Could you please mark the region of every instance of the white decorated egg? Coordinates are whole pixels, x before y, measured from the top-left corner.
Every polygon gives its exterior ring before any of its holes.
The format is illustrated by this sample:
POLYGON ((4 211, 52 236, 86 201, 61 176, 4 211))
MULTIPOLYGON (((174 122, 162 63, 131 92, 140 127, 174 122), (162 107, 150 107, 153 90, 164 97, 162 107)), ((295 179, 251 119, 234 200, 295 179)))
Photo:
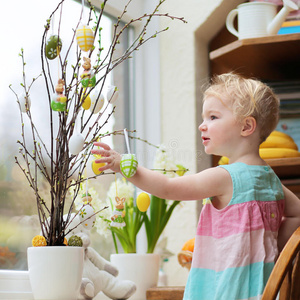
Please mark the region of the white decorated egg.
POLYGON ((77 132, 74 132, 74 133, 71 137, 69 141, 69 150, 71 154, 75 155, 79 154, 82 150, 84 145, 84 138, 82 134, 77 132))
POLYGON ((99 90, 95 89, 90 93, 91 104, 89 109, 92 113, 97 114, 102 108, 104 104, 104 97, 101 92, 100 96, 99 94, 99 90))
POLYGON ((111 103, 114 103, 117 99, 119 94, 118 90, 116 86, 112 86, 108 87, 107 93, 106 98, 107 96, 107 101, 111 103))
POLYGON ((93 46, 94 42, 94 34, 91 28, 86 25, 81 25, 76 31, 76 38, 78 45, 81 50, 86 52, 90 50, 93 46))
POLYGON ((62 46, 62 42, 58 35, 51 35, 47 41, 46 40, 45 50, 45 54, 48 59, 52 60, 56 58, 61 50, 62 46))
POLYGON ((138 162, 135 154, 123 154, 120 163, 120 168, 123 175, 127 178, 133 177, 136 172, 138 164, 138 162))
POLYGON ((80 210, 78 215, 82 226, 87 229, 90 230, 94 226, 96 219, 96 217, 95 212, 93 208, 90 204, 85 204, 80 210))
POLYGON ((20 108, 23 113, 24 113, 28 110, 30 109, 31 105, 31 100, 29 96, 28 98, 24 92, 23 94, 22 94, 18 97, 20 105, 20 108))

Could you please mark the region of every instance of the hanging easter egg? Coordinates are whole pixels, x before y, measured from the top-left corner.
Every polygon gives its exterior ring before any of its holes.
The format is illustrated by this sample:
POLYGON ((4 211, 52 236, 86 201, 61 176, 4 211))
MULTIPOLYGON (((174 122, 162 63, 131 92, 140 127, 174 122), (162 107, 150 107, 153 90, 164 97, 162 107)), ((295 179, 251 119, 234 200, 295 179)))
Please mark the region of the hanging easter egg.
POLYGON ((150 204, 150 197, 147 193, 143 192, 141 193, 137 196, 136 202, 138 209, 142 212, 148 211, 147 210, 150 204))
POLYGON ((71 137, 69 141, 69 150, 71 154, 75 155, 79 154, 82 150, 84 145, 84 138, 82 134, 77 132, 74 132, 74 133, 71 137))
POLYGON ((84 94, 86 93, 84 92, 81 98, 82 105, 83 109, 88 110, 91 106, 91 99, 89 93, 88 95, 84 94))
POLYGON ((136 172, 138 164, 138 162, 135 154, 123 154, 120 163, 120 168, 123 175, 127 178, 133 177, 136 172))
POLYGON ((93 47, 94 41, 94 34, 91 28, 86 25, 81 25, 76 31, 76 38, 78 45, 81 50, 85 52, 89 51, 93 47))
POLYGON ((53 111, 60 111, 58 112, 66 111, 67 107, 66 104, 66 97, 64 96, 62 97, 56 94, 53 94, 51 99, 52 99, 51 103, 51 107, 53 111))
POLYGON ((30 109, 31 105, 31 101, 30 97, 26 96, 26 94, 24 93, 22 94, 18 97, 21 111, 24 113, 28 110, 30 109))
POLYGON ((89 110, 94 114, 100 113, 99 112, 102 108, 104 104, 104 97, 101 92, 100 96, 98 90, 93 90, 90 95, 91 103, 89 110))
POLYGON ((95 161, 98 159, 102 158, 101 157, 101 155, 94 155, 95 159, 95 160, 93 160, 91 164, 92 170, 95 175, 98 175, 102 173, 102 171, 99 171, 99 167, 100 168, 106 165, 106 163, 96 163, 95 161))
POLYGON ((108 87, 108 88, 106 97, 108 102, 113 103, 117 100, 119 94, 118 89, 116 86, 112 86, 108 87))
POLYGON ((56 58, 61 50, 62 46, 62 42, 58 35, 51 35, 47 41, 46 40, 45 50, 45 54, 48 59, 52 60, 56 58))
POLYGON ((96 217, 95 212, 93 208, 90 204, 85 204, 79 212, 79 218, 82 226, 87 229, 89 230, 93 227, 96 220, 96 217))

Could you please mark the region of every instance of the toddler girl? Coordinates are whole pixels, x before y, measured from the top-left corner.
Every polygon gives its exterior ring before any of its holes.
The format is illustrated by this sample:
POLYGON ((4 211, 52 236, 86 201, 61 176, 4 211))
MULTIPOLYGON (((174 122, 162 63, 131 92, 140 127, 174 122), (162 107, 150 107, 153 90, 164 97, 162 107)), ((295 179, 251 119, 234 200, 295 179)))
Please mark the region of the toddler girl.
MULTIPOLYGON (((213 300, 260 299, 278 254, 278 246, 280 250, 294 230, 300 225, 300 201, 295 195, 282 185, 278 177, 259 155, 259 146, 275 128, 278 121, 279 109, 279 100, 268 86, 257 80, 243 78, 238 75, 230 73, 216 76, 204 94, 203 109, 203 121, 199 128, 206 153, 229 157, 229 164, 208 169, 196 174, 171 179, 161 174, 139 166, 136 173, 129 181, 141 189, 162 198, 177 200, 204 200, 196 233, 195 246, 191 268, 184 295, 184 300, 213 300)), ((94 144, 103 148, 91 152, 103 156, 96 163, 107 163, 99 171, 110 169, 120 173, 120 155, 104 143, 98 142, 94 144)))

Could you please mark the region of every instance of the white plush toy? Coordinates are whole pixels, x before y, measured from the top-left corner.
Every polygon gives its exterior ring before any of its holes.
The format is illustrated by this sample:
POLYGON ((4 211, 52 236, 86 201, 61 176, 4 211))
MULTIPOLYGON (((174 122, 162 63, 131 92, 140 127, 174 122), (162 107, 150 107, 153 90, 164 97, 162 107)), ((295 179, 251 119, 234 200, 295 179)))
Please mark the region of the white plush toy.
POLYGON ((84 267, 83 272, 83 277, 78 300, 88 300, 92 299, 101 291, 108 297, 112 299, 128 299, 136 290, 136 285, 134 282, 127 280, 120 280, 116 277, 118 274, 118 269, 98 254, 93 248, 89 247, 90 243, 90 238, 89 231, 80 224, 80 217, 76 216, 74 219, 74 214, 72 214, 71 219, 72 221, 68 227, 69 228, 75 228, 68 234, 67 239, 72 236, 75 235, 81 238, 85 249, 84 267))

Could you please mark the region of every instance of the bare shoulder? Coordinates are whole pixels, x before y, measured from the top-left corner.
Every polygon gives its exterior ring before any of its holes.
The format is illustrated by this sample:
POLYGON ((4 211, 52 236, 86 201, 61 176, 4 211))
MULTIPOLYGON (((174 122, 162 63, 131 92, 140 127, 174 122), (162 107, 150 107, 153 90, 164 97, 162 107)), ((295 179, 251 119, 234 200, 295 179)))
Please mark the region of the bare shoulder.
POLYGON ((196 174, 195 175, 195 179, 199 182, 201 182, 201 187, 202 191, 205 191, 205 197, 223 196, 231 193, 232 189, 232 180, 230 175, 228 171, 225 169, 221 167, 214 167, 205 170, 196 174))

